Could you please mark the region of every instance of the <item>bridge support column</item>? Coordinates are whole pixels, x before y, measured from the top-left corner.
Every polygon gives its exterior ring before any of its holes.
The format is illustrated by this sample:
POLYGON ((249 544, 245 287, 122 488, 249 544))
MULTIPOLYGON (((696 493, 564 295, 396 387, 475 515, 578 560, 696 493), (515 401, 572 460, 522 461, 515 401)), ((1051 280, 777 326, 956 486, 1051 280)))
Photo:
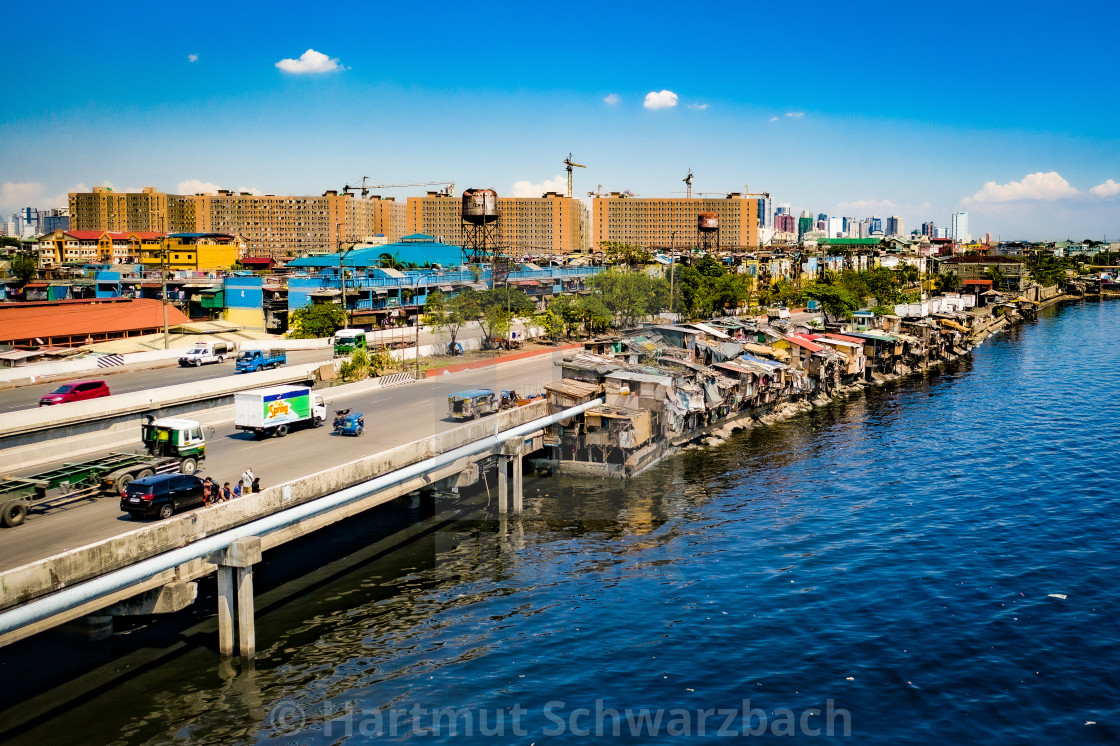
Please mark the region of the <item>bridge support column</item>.
POLYGON ((523 502, 523 459, 520 452, 513 457, 513 503, 512 510, 514 514, 519 516, 522 514, 523 502))
POLYGON ((233 542, 226 549, 213 553, 209 560, 217 565, 218 595, 219 651, 222 656, 234 655, 234 639, 236 634, 240 656, 245 659, 255 659, 255 623, 252 566, 262 560, 260 537, 246 537, 233 542))
POLYGON ((499 462, 503 484, 506 476, 504 465, 509 459, 513 458, 513 481, 512 510, 515 515, 520 515, 522 511, 523 495, 523 477, 522 458, 524 451, 524 440, 519 438, 515 439, 511 438, 503 443, 503 454, 499 456, 499 462))
POLYGON ((508 465, 509 457, 503 454, 497 457, 498 502, 498 512, 500 516, 505 516, 508 509, 508 495, 509 491, 508 476, 508 465))

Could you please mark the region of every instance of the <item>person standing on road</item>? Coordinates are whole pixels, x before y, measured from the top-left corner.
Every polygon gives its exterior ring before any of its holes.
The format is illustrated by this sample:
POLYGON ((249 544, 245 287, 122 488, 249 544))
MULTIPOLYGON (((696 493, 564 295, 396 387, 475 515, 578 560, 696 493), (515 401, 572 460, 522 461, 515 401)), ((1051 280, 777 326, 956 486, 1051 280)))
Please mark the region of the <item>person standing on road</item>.
POLYGON ((233 492, 231 486, 229 482, 225 482, 221 490, 221 499, 227 503, 233 496, 233 492))
POLYGON ((240 498, 244 493, 243 481, 239 481, 237 485, 233 489, 232 494, 233 498, 240 498))
POLYGON ((204 481, 202 486, 203 494, 203 501, 204 505, 208 506, 216 502, 214 493, 216 485, 213 482, 211 477, 207 476, 204 481))
POLYGON ((251 490, 255 476, 251 467, 247 467, 241 475, 241 481, 243 485, 243 492, 246 493, 251 490))

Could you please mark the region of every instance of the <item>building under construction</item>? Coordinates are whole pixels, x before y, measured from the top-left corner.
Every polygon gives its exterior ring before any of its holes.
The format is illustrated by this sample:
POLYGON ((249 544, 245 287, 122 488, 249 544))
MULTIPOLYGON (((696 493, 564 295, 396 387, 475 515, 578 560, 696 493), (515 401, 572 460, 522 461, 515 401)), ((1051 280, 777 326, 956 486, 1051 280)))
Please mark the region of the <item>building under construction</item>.
POLYGON ((728 250, 759 247, 759 198, 731 192, 723 198, 640 198, 617 192, 594 197, 592 201, 592 244, 599 248, 603 242, 620 242, 654 249, 669 248, 685 249, 728 250))

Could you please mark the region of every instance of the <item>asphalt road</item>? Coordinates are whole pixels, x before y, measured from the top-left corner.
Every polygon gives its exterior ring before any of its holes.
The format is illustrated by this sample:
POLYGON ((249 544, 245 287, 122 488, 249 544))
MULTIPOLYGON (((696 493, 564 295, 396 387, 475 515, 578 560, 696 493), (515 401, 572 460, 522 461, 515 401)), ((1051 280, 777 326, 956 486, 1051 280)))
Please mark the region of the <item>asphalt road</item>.
MULTIPOLYGON (((216 363, 197 367, 181 367, 176 364, 172 366, 115 372, 111 368, 74 375, 70 380, 105 380, 113 394, 120 394, 235 375, 233 357, 220 364, 216 363)), ((0 391, 0 413, 37 407, 40 397, 54 390, 65 381, 57 380, 47 383, 26 385, 0 391)), ((295 350, 287 353, 287 364, 293 365, 333 359, 333 348, 310 350, 295 350)))
MULTIPOLYGON (((447 395, 470 388, 513 389, 524 395, 541 391, 544 383, 560 379, 560 368, 553 364, 554 355, 547 354, 476 370, 441 376, 397 387, 337 398, 331 396, 329 388, 321 392, 328 406, 328 417, 333 416, 333 409, 347 407, 365 413, 367 430, 361 438, 335 436, 329 426, 295 431, 282 439, 255 440, 250 434, 235 430, 232 423, 218 426, 207 447, 207 460, 198 475, 235 483, 246 466, 251 466, 265 488, 455 427, 459 424, 447 417, 447 395)), ((27 521, 19 527, 0 529, 0 571, 132 530, 141 524, 120 511, 117 498, 100 498, 57 507, 34 508, 27 521)), ((50 464, 37 467, 35 471, 50 469, 50 464)))

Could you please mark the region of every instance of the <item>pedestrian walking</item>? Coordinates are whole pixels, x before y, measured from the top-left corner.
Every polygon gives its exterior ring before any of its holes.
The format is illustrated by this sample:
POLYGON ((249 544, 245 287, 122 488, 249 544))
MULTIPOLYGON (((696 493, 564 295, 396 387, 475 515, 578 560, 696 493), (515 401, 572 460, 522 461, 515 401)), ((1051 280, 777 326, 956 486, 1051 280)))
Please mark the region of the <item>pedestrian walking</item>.
POLYGON ((203 499, 204 505, 211 505, 215 500, 214 491, 215 493, 215 485, 212 480, 208 475, 203 482, 203 499))
POLYGON ((243 485, 243 491, 247 492, 251 490, 255 476, 251 467, 247 467, 243 472, 241 476, 241 481, 243 485))

